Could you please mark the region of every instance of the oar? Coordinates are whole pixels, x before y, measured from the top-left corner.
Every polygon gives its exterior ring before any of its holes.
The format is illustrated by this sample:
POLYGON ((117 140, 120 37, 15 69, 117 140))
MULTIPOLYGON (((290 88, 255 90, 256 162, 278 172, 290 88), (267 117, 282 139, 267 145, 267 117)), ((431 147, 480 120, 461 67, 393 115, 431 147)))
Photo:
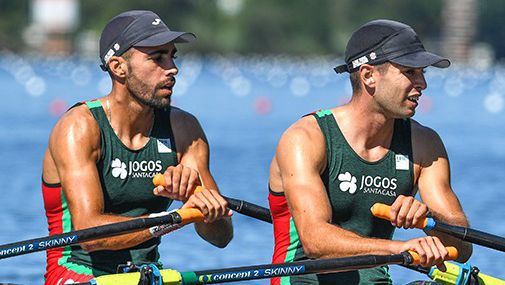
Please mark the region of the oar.
MULTIPOLYGON (((229 208, 242 214, 270 223, 272 223, 271 215, 269 210, 263 207, 245 201, 227 197, 223 195, 223 197, 228 203, 229 208)), ((166 186, 165 180, 162 174, 156 174, 153 178, 153 184, 156 186, 166 186)))
MULTIPOLYGON (((182 284, 186 285, 203 284, 209 284, 242 281, 277 277, 319 273, 325 273, 354 270, 371 267, 396 264, 418 264, 420 259, 417 252, 409 251, 398 254, 388 255, 368 255, 340 258, 329 259, 309 260, 286 263, 274 264, 267 264, 199 271, 181 272, 180 275, 174 274, 174 270, 160 270, 160 274, 163 279, 163 284, 182 284)), ((139 284, 140 273, 129 273, 108 275, 95 278, 93 281, 86 283, 80 283, 80 285, 110 285, 114 284, 131 285, 135 285, 139 284)), ((452 247, 447 247, 448 253, 447 259, 456 259, 458 254, 456 248, 452 247)))
MULTIPOLYGON (((0 259, 61 247, 101 238, 134 232, 154 226, 164 224, 177 224, 184 225, 193 222, 203 220, 203 215, 198 209, 180 209, 165 216, 149 218, 140 218, 128 221, 105 225, 66 233, 27 240, 8 244, 0 245, 0 259)), ((226 198, 229 204, 231 209, 244 214, 270 223, 272 222, 269 210, 257 205, 243 201, 231 198, 226 198)))
POLYGON ((449 285, 505 285, 505 281, 485 274, 481 273, 479 269, 468 264, 463 264, 455 262, 445 262, 446 270, 445 272, 440 271, 436 266, 429 268, 422 267, 418 265, 401 265, 409 269, 414 270, 427 275, 434 281, 449 285))
POLYGON ((165 224, 175 224, 184 225, 193 222, 203 220, 203 215, 198 209, 179 209, 164 216, 148 218, 139 218, 123 222, 116 223, 80 230, 28 240, 2 245, 0 245, 0 259, 26 254, 30 253, 84 242, 96 239, 128 233, 149 228, 153 226, 165 224))
MULTIPOLYGON (((459 238, 459 239, 494 249, 505 252, 505 238, 495 235, 469 228, 465 227, 451 225, 440 222, 430 217, 427 217, 417 223, 415 227, 421 229, 428 230, 436 230, 450 235, 459 238)), ((371 209, 373 215, 379 218, 391 221, 390 212, 391 207, 387 205, 379 203, 375 203, 371 209)))

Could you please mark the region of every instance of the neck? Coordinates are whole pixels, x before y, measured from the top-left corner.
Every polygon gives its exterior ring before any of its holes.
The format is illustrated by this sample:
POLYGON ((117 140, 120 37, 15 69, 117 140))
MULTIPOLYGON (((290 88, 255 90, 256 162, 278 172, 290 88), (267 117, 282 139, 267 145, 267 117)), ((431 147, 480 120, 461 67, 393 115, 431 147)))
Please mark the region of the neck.
POLYGON ((145 144, 145 140, 149 137, 154 121, 154 112, 153 108, 147 106, 138 101, 131 94, 121 94, 114 90, 106 96, 105 101, 108 101, 106 113, 110 123, 116 134, 125 145, 134 148, 139 145, 143 146, 145 144))
POLYGON ((354 95, 349 103, 341 107, 341 112, 337 113, 337 118, 340 127, 349 142, 354 144, 363 149, 372 149, 378 147, 382 147, 389 148, 394 129, 394 118, 391 118, 377 110, 373 106, 370 99, 364 96, 371 96, 367 94, 362 94, 358 96, 354 95))

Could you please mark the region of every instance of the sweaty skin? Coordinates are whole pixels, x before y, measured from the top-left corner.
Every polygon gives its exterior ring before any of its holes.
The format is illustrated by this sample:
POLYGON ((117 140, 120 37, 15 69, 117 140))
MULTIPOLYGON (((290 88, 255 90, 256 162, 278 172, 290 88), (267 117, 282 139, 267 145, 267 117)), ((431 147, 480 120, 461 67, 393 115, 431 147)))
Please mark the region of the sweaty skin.
MULTIPOLYGON (((321 175, 325 169, 327 163, 325 138, 313 116, 307 116, 298 121, 285 131, 280 140, 270 168, 270 189, 275 192, 284 192, 288 205, 305 252, 310 258, 327 258, 369 254, 394 254, 409 250, 413 250, 419 253, 422 267, 440 264, 448 254, 444 246, 455 246, 459 252, 458 261, 463 262, 469 259, 472 252, 471 244, 457 240, 435 231, 428 232, 429 236, 403 241, 397 241, 364 237, 332 224, 332 210, 321 175)), ((378 67, 365 64, 361 66, 359 72, 361 87, 353 96, 349 103, 331 110, 345 138, 355 152, 364 160, 371 162, 378 161, 388 153, 393 133, 394 119, 413 117, 417 104, 417 99, 427 87, 422 68, 409 68, 386 62, 386 71, 379 72, 378 67)), ((448 158, 443 144, 436 132, 412 120, 411 130, 414 166, 414 181, 418 188, 423 202, 401 195, 397 197, 390 212, 394 220, 393 225, 397 227, 412 228, 420 218, 424 218, 430 211, 438 220, 461 226, 469 226, 459 202, 450 185, 450 174, 448 158)))
MULTIPOLYGON (((99 175, 96 165, 101 153, 99 126, 86 106, 78 106, 69 111, 58 121, 51 134, 43 162, 43 180, 48 183, 61 183, 72 217, 72 223, 75 230, 93 227, 133 219, 128 217, 104 213, 104 204, 99 175)), ((107 96, 99 99, 117 136, 126 147, 135 150, 140 149, 146 145, 154 119, 153 107, 169 107, 173 87, 178 70, 173 60, 176 50, 174 44, 170 43, 161 46, 133 48, 126 52, 124 57, 113 56, 108 63, 109 73, 113 80, 112 92, 107 96)), ((171 190, 180 193, 176 198, 185 202, 184 207, 196 207, 204 213, 205 221, 195 225, 199 235, 218 247, 225 247, 232 238, 231 212, 226 207, 226 202, 220 195, 216 184, 209 170, 209 147, 202 128, 194 116, 177 108, 173 108, 171 114, 172 129, 174 134, 179 165, 169 167, 163 174, 174 182, 171 190), (206 189, 201 194, 183 198, 194 186, 201 183, 206 189)), ((80 245, 87 251, 106 250, 118 250, 132 247, 152 238, 148 230, 87 242, 80 245)))

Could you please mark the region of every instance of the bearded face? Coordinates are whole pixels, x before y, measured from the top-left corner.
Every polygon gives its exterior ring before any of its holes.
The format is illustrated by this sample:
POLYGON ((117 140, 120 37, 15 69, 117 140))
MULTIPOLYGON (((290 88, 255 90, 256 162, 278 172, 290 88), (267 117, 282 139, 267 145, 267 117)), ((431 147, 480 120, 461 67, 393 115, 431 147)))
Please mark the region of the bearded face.
POLYGON ((175 84, 175 77, 171 77, 171 78, 153 85, 154 84, 149 84, 139 78, 135 73, 134 69, 130 67, 130 71, 126 78, 126 85, 131 95, 143 104, 156 109, 161 109, 169 107, 171 102, 171 98, 172 88, 175 84), (169 93, 167 97, 166 93, 169 93))
POLYGON ((175 84, 175 76, 179 72, 174 62, 175 54, 177 50, 172 42, 164 45, 153 47, 142 47, 132 48, 131 53, 126 56, 126 62, 128 69, 125 80, 126 87, 131 95, 131 96, 144 105, 157 109, 169 107, 171 102, 170 98, 175 84))

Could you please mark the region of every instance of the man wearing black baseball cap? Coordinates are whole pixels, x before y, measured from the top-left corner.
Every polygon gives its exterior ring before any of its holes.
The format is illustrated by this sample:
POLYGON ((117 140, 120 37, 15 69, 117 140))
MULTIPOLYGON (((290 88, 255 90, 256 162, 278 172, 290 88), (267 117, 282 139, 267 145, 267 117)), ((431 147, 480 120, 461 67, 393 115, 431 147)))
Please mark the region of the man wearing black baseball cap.
MULTIPOLYGON (((114 17, 104 28, 100 41, 100 57, 102 69, 108 72, 112 80, 112 90, 107 96, 76 105, 61 118, 52 131, 43 164, 43 192, 45 208, 51 235, 118 222, 131 220, 136 217, 166 215, 166 211, 173 200, 181 200, 185 207, 198 208, 205 215, 205 221, 195 224, 196 232, 206 240, 219 247, 225 247, 232 238, 233 232, 229 210, 209 170, 209 149, 203 130, 195 117, 181 109, 170 106, 170 100, 178 71, 174 61, 176 50, 175 43, 191 42, 196 37, 191 33, 170 31, 158 15, 150 11, 128 11, 114 17), (152 178, 157 173, 163 173, 167 185, 153 189, 152 178), (192 195, 195 185, 203 184, 204 190, 192 195)), ((161 236, 173 230, 170 226, 162 225, 138 232, 84 243, 63 249, 48 250, 47 261, 46 284, 69 284, 73 282, 86 282, 96 276, 115 273, 118 267, 129 262, 136 264, 154 263, 160 266, 158 248, 161 236)))
POLYGON ((339 66, 334 69, 338 73, 348 72, 351 73, 358 71, 360 66, 364 64, 375 65, 390 62, 407 67, 416 68, 424 68, 429 66, 433 66, 443 68, 449 67, 450 63, 448 59, 426 51, 421 41, 413 29, 409 26, 399 22, 388 20, 376 20, 367 23, 353 33, 347 45, 345 52, 345 64, 339 66))
POLYGON ((184 43, 191 42, 196 38, 193 33, 170 31, 163 21, 154 13, 150 11, 134 10, 122 13, 114 18, 107 24, 102 33, 100 40, 100 54, 101 66, 103 70, 107 70, 107 65, 112 56, 120 56, 132 47, 149 47, 160 46, 169 42, 176 43, 184 43))
MULTIPOLYGON (((365 24, 352 34, 345 52, 345 63, 335 68, 336 73, 349 72, 353 93, 350 102, 342 106, 316 112, 299 120, 286 131, 281 138, 271 165, 269 203, 274 223, 275 245, 273 263, 302 260, 309 258, 327 258, 374 254, 397 254, 410 249, 419 253, 422 266, 440 265, 447 255, 446 246, 456 246, 459 252, 459 261, 466 261, 472 253, 472 245, 430 230, 428 236, 404 241, 391 241, 395 227, 411 228, 430 212, 436 219, 466 227, 468 223, 458 200, 450 186, 449 163, 442 141, 436 132, 411 119, 415 112, 419 99, 427 85, 424 76, 424 69, 429 66, 444 68, 450 65, 449 60, 427 51, 413 29, 406 24, 389 20, 375 20, 365 24), (369 210, 376 203, 391 205, 391 221, 385 221, 374 217, 369 210), (423 202, 414 199, 417 190, 423 202)), ((392 282, 386 266, 338 273, 273 278, 271 284, 388 284, 392 282)))

